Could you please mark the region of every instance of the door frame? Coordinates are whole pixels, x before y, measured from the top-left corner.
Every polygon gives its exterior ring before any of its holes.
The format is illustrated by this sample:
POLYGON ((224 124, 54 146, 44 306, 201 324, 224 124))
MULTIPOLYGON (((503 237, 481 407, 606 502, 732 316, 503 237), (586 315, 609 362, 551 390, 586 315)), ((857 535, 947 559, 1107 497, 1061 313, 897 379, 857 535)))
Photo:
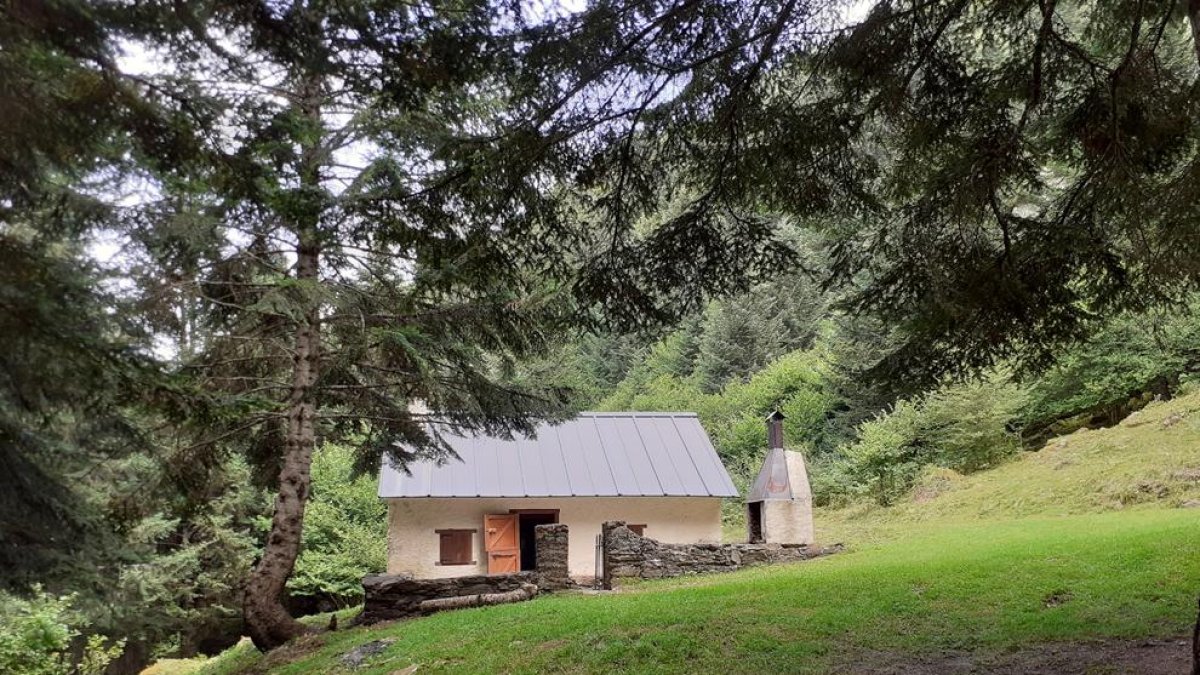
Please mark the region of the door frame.
MULTIPOLYGON (((560 509, 543 508, 539 509, 510 509, 509 513, 517 516, 517 520, 516 527, 517 533, 518 569, 523 567, 523 561, 521 532, 523 516, 528 515, 539 515, 544 516, 548 515, 553 517, 551 523, 556 524, 560 522, 560 509)), ((536 570, 536 561, 534 564, 536 570)))
POLYGON ((560 509, 510 509, 508 514, 514 514, 520 516, 524 514, 537 515, 553 515, 555 524, 560 523, 560 509))

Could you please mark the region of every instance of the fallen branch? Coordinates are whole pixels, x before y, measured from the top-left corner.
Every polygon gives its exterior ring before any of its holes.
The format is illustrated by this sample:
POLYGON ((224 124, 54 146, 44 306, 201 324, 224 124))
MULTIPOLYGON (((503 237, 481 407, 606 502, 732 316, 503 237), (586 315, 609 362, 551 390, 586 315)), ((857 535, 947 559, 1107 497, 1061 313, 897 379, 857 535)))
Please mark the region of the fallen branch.
POLYGON ((538 589, 536 585, 527 583, 512 591, 500 593, 478 594, 426 600, 421 602, 418 607, 422 614, 429 614, 437 611, 519 602, 529 600, 536 596, 538 589))

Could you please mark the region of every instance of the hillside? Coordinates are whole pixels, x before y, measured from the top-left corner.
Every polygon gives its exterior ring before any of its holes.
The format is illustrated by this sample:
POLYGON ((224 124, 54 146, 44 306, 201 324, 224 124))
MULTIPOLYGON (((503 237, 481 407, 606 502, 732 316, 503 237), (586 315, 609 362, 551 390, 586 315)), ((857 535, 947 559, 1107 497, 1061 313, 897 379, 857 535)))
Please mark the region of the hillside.
POLYGON ((817 518, 818 536, 825 541, 842 540, 855 545, 958 522, 1038 516, 1051 516, 1194 505, 1200 507, 1200 392, 1169 401, 1153 403, 1113 427, 1096 430, 1083 429, 1067 436, 1053 439, 1039 452, 1026 452, 994 469, 966 476, 942 469, 929 469, 904 501, 886 508, 870 504, 821 511, 817 518))
POLYGON ((377 639, 390 641, 357 672, 389 674, 417 664, 420 672, 672 672, 685 669, 695 672, 968 672, 972 668, 1010 672, 1074 673, 1100 666, 1107 672, 1178 672, 1185 668, 1188 649, 1182 639, 1194 619, 1195 597, 1200 580, 1200 512, 1180 507, 1200 498, 1200 394, 1153 405, 1111 429, 1072 434, 992 470, 965 477, 942 471, 927 474, 905 502, 889 508, 860 506, 817 513, 819 537, 848 543, 848 553, 808 563, 633 585, 615 594, 560 594, 521 604, 452 612, 414 621, 322 635, 264 659, 245 644, 206 664, 203 672, 337 672, 342 653, 377 639))

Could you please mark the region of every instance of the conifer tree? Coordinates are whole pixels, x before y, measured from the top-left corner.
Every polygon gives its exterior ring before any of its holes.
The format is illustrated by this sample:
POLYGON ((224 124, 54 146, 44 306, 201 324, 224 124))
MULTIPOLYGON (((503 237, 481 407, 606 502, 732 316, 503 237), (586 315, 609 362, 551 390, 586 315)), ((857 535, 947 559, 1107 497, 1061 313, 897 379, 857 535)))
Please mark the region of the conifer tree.
POLYGON ((720 73, 735 89, 702 93, 701 99, 729 106, 760 71, 731 65, 759 58, 779 20, 745 36, 741 30, 756 19, 735 5, 594 6, 581 14, 535 13, 503 3, 326 3, 313 1, 282 6, 243 2, 177 6, 172 18, 186 33, 144 45, 165 56, 159 71, 138 79, 170 113, 192 118, 201 147, 185 162, 165 167, 146 159, 157 177, 156 196, 128 210, 125 222, 148 262, 142 285, 147 298, 181 295, 197 301, 196 334, 181 365, 206 402, 189 420, 191 437, 177 452, 203 466, 236 449, 251 457, 262 480, 277 491, 271 530, 246 587, 244 614, 250 637, 265 650, 304 632, 279 601, 299 551, 314 443, 357 438, 361 469, 445 453, 438 432, 446 427, 499 434, 531 431, 531 418, 562 414, 557 394, 502 384, 518 359, 539 353, 556 331, 605 323, 621 330, 667 323, 717 292, 746 284, 785 265, 790 251, 771 237, 769 221, 720 212, 713 194, 651 227, 637 220, 655 215, 654 188, 637 175, 631 154, 655 109, 680 105, 659 96, 670 81, 647 72, 720 73), (714 48, 679 50, 679 40, 721 35, 714 48), (633 81, 620 102, 611 97, 621 81, 633 81), (412 412, 416 400, 437 414, 412 412))

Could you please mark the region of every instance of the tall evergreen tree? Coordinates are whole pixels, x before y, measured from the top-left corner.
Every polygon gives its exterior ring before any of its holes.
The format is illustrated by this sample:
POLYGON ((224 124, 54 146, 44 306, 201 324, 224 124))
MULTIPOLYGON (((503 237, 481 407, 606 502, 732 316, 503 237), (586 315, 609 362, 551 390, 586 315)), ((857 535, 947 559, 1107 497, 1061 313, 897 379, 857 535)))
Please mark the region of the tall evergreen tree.
POLYGON ((790 252, 770 236, 770 222, 720 212, 708 197, 653 227, 634 220, 654 213, 653 188, 629 169, 642 122, 659 101, 670 80, 646 75, 663 67, 723 77, 736 87, 702 97, 728 105, 759 71, 730 66, 756 57, 771 31, 741 34, 757 18, 735 4, 593 7, 580 14, 536 13, 503 3, 326 3, 313 1, 282 6, 243 2, 179 6, 173 20, 189 34, 144 45, 163 55, 161 71, 137 77, 148 92, 163 92, 170 112, 211 123, 188 163, 161 169, 155 198, 127 210, 131 235, 147 254, 146 295, 194 297, 203 311, 184 367, 214 404, 192 418, 192 437, 178 452, 203 466, 234 447, 244 450, 277 493, 271 531, 246 588, 244 612, 248 632, 259 648, 272 648, 304 631, 279 602, 299 549, 316 438, 361 439, 360 467, 440 455, 442 426, 497 434, 531 431, 530 418, 563 411, 555 394, 502 385, 516 360, 539 352, 556 329, 606 323, 619 330, 660 324, 702 304, 712 293, 744 284, 782 267, 790 252), (716 48, 679 50, 679 40, 699 41, 720 35, 716 48), (631 76, 636 83, 619 102, 611 94, 631 76), (563 200, 580 177, 585 191, 563 200), (412 412, 416 399, 438 414, 412 412))

